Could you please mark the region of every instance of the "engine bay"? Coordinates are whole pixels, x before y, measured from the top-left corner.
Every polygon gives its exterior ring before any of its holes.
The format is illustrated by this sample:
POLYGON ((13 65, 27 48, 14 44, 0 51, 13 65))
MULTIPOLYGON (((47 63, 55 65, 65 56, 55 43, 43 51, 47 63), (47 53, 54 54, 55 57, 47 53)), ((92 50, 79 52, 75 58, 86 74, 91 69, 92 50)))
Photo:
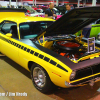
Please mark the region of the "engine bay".
POLYGON ((75 41, 62 40, 60 41, 55 41, 53 44, 53 49, 52 50, 58 54, 67 58, 71 59, 72 60, 76 60, 82 57, 82 55, 85 55, 83 54, 87 52, 87 47, 82 45, 82 44, 75 41))
POLYGON ((89 59, 90 56, 87 55, 93 54, 99 51, 99 49, 95 49, 95 50, 94 52, 90 52, 89 54, 88 49, 88 45, 87 40, 84 41, 83 37, 84 37, 81 33, 81 36, 71 35, 67 36, 69 35, 63 36, 55 36, 51 37, 41 38, 40 41, 37 42, 44 47, 49 49, 60 55, 66 57, 64 58, 68 58, 72 61, 76 62, 76 63, 81 60, 81 61, 84 60, 89 59), (89 56, 87 57, 83 58, 85 57, 83 56, 89 56))

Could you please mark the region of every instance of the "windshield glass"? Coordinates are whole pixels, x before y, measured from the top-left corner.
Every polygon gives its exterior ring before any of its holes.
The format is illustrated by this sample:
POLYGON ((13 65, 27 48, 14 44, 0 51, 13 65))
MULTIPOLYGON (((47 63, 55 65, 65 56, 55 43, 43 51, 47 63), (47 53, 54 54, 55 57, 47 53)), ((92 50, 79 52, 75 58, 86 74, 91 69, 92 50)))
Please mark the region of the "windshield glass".
POLYGON ((54 22, 50 21, 42 21, 40 22, 29 22, 21 23, 19 26, 20 35, 21 39, 25 39, 34 38, 41 32, 54 22))

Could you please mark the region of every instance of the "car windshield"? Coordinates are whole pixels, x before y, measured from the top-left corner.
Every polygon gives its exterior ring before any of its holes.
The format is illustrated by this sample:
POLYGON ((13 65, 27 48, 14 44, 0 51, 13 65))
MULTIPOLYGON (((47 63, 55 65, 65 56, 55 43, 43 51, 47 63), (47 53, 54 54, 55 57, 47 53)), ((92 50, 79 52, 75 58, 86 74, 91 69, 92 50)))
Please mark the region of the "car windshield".
POLYGON ((20 35, 21 39, 27 39, 34 38, 41 32, 54 22, 50 21, 42 21, 40 22, 29 22, 21 23, 19 26, 20 35))

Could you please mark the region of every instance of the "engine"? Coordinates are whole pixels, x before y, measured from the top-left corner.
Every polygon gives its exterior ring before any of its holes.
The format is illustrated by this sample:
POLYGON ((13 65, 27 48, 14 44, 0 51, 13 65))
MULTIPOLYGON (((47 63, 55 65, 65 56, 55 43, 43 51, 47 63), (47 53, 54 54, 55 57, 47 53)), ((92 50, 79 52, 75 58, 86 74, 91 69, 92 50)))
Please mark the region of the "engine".
POLYGON ((53 51, 59 54, 60 55, 70 59, 75 59, 76 60, 80 58, 81 57, 83 56, 81 55, 85 55, 83 54, 87 52, 87 48, 85 47, 81 44, 75 41, 62 40, 60 41, 55 41, 53 45, 53 51))

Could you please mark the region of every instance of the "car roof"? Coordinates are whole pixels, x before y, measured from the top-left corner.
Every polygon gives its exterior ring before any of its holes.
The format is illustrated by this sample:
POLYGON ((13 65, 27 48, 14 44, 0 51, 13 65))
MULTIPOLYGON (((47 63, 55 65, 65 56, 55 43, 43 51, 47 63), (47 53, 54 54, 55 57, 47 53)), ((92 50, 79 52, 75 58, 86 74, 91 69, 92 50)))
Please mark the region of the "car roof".
POLYGON ((21 17, 9 17, 1 19, 0 18, 0 22, 4 21, 5 20, 9 21, 13 21, 17 23, 17 24, 20 23, 26 22, 39 21, 56 21, 54 20, 49 18, 37 17, 31 17, 27 16, 23 17, 19 16, 21 17))

